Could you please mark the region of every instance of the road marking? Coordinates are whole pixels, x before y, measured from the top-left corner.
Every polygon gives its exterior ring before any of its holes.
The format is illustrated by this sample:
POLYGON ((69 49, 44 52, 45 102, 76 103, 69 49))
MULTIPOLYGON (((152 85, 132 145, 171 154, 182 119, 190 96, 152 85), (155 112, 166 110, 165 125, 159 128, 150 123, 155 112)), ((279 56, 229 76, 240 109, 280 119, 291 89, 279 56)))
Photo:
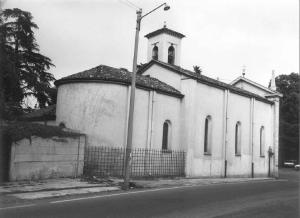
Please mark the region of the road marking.
MULTIPOLYGON (((99 195, 86 197, 75 198, 71 199, 61 200, 49 202, 49 203, 53 204, 76 201, 92 199, 109 197, 126 195, 142 193, 149 192, 155 192, 165 190, 179 189, 192 187, 203 186, 217 185, 228 184, 245 183, 250 181, 236 181, 238 182, 219 183, 204 184, 200 184, 184 186, 167 187, 163 188, 150 189, 138 191, 132 191, 119 193, 103 195, 99 195)), ((281 179, 273 180, 269 180, 265 179, 267 180, 256 180, 251 182, 270 182, 268 181, 275 182, 287 181, 289 180, 281 179)))
POLYGON ((0 208, 0 210, 11 209, 19 208, 30 207, 37 205, 35 204, 30 204, 26 205, 22 205, 9 207, 0 208))

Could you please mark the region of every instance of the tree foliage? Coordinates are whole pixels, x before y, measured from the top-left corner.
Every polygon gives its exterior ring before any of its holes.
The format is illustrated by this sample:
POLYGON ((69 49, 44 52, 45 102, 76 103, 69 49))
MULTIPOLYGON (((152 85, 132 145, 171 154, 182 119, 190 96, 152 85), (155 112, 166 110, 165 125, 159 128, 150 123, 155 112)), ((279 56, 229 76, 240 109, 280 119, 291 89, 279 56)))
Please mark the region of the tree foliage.
POLYGON ((202 71, 201 67, 196 65, 194 67, 193 65, 194 72, 197 74, 201 75, 202 71))
POLYGON ((280 102, 280 118, 279 137, 282 155, 284 160, 289 159, 294 159, 299 160, 299 118, 299 96, 300 98, 299 91, 299 80, 300 78, 298 73, 292 73, 288 75, 280 75, 275 79, 276 81, 277 91, 283 94, 283 96, 280 102))
POLYGON ((41 54, 33 31, 38 28, 37 24, 33 22, 33 18, 30 12, 23 11, 18 8, 3 10, 0 17, 1 27, 0 25, 1 43, 1 75, 5 107, 3 112, 7 112, 6 116, 14 115, 18 111, 22 110, 24 98, 31 96, 35 97, 38 103, 41 108, 54 103, 53 98, 53 90, 51 82, 55 80, 54 76, 47 71, 53 66, 51 59, 41 54))

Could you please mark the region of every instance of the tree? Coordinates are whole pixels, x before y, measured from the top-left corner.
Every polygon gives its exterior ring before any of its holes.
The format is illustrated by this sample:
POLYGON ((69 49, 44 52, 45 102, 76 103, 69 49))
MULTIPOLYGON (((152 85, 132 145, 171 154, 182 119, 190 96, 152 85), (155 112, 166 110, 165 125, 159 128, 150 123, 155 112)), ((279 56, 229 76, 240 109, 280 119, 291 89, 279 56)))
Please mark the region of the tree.
POLYGON ((193 65, 194 72, 197 74, 201 75, 202 71, 201 67, 196 65, 194 67, 193 65))
POLYGON ((299 161, 299 96, 300 98, 299 91, 299 82, 300 78, 298 73, 292 73, 289 75, 280 75, 276 77, 275 82, 276 80, 277 91, 283 94, 283 96, 280 102, 280 120, 279 129, 280 151, 282 160, 290 159, 294 159, 299 161))
POLYGON ((5 107, 4 108, 4 112, 6 116, 15 116, 17 111, 22 111, 22 105, 24 98, 31 96, 35 97, 38 103, 41 108, 51 104, 55 103, 52 98, 53 94, 53 90, 51 82, 55 81, 54 76, 50 73, 48 71, 53 65, 50 58, 40 54, 38 45, 34 35, 34 30, 39 28, 34 22, 31 13, 15 8, 3 10, 0 17, 1 51, 1 75, 5 107))

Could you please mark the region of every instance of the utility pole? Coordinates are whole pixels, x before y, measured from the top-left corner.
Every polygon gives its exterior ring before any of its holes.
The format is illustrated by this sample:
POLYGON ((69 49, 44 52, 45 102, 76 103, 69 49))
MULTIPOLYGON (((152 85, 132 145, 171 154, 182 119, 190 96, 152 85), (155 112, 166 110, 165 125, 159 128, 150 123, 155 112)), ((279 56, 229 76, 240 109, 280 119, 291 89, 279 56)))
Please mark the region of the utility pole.
POLYGON ((127 140, 126 153, 125 166, 124 185, 123 189, 128 190, 129 188, 129 181, 131 165, 131 156, 132 146, 133 126, 133 119, 134 111, 135 95, 136 77, 137 65, 138 45, 139 38, 140 24, 142 16, 141 17, 142 11, 142 9, 140 9, 136 12, 137 14, 136 27, 135 40, 134 51, 132 75, 131 87, 130 100, 129 114, 128 125, 128 131, 127 140))
POLYGON ((126 151, 125 162, 124 183, 122 188, 126 190, 130 189, 129 188, 130 173, 131 167, 131 161, 132 155, 131 157, 132 149, 133 127, 134 110, 135 96, 136 82, 137 62, 138 50, 139 34, 141 22, 142 18, 143 18, 153 12, 159 8, 163 6, 165 11, 170 9, 170 7, 165 3, 163 3, 149 12, 142 16, 142 9, 140 9, 136 12, 137 16, 136 23, 136 28, 135 39, 134 52, 133 63, 132 76, 131 85, 130 102, 129 111, 128 126, 126 151))

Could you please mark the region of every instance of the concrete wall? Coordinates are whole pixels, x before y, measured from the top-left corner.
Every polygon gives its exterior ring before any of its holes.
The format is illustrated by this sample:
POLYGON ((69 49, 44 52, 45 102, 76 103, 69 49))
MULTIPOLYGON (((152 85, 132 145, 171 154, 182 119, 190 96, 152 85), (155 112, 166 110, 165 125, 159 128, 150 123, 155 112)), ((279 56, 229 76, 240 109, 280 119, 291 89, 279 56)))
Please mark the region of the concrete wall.
MULTIPOLYGON (((77 130, 87 135, 87 141, 88 145, 98 146, 121 147, 126 147, 127 127, 130 93, 130 87, 124 85, 103 83, 74 83, 72 84, 65 84, 58 87, 57 109, 56 111, 57 123, 64 122, 67 128, 77 130)), ((180 109, 181 99, 152 91, 136 88, 134 118, 133 143, 133 147, 146 148, 161 149, 162 139, 162 128, 165 120, 169 120, 172 124, 171 149, 179 149, 180 125, 180 109)))
POLYGON ((55 137, 46 139, 34 136, 30 139, 23 139, 12 144, 11 150, 10 173, 10 181, 23 180, 41 179, 63 177, 74 177, 82 175, 83 169, 85 139, 84 135, 77 138, 61 138, 55 137))

